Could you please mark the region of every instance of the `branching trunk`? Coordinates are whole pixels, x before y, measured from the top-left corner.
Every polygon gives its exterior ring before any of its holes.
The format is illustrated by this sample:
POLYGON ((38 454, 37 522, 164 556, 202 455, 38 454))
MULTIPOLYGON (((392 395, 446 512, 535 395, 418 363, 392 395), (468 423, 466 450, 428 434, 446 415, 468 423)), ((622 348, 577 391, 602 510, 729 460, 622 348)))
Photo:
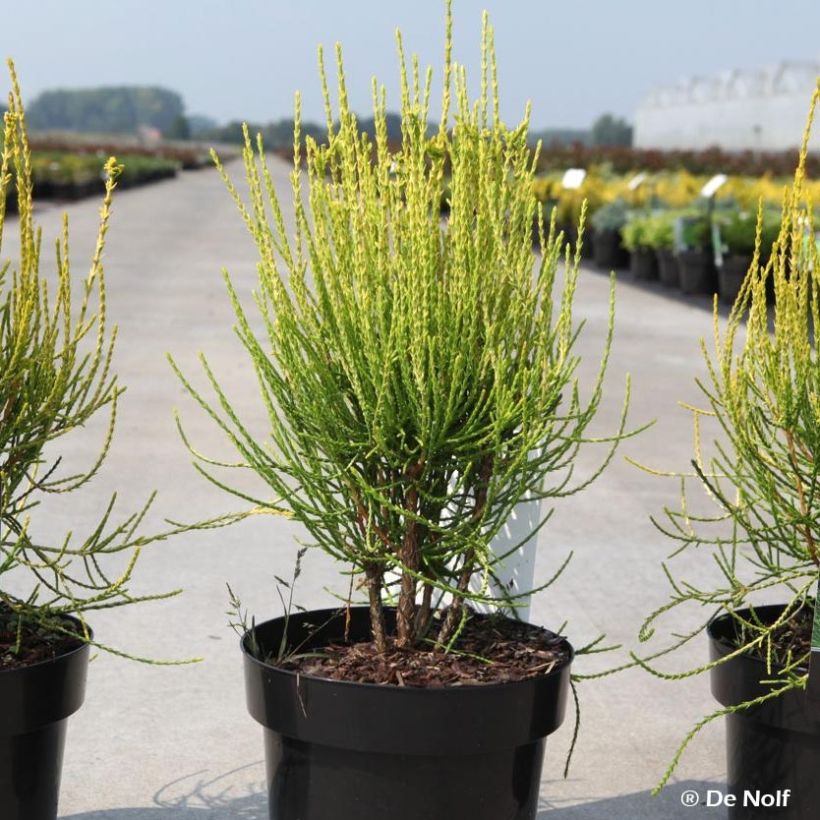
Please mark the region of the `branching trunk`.
MULTIPOLYGON (((804 517, 808 518, 808 510, 803 485, 799 471, 793 435, 790 431, 786 431, 786 437, 789 450, 789 455, 792 466, 795 472, 797 490, 801 513, 804 517)), ((798 528, 804 536, 810 557, 814 564, 820 566, 820 555, 812 533, 810 524, 806 523, 803 527, 798 528)))
MULTIPOLYGON (((397 646, 407 648, 415 642, 416 600, 417 582, 413 573, 417 573, 420 565, 419 540, 424 534, 414 516, 418 513, 418 491, 412 483, 406 496, 406 508, 409 514, 405 522, 405 535, 400 550, 399 557, 403 567, 397 611, 397 646)), ((407 477, 413 483, 423 471, 424 461, 422 456, 408 472, 407 477)))
MULTIPOLYGON (((383 584, 383 567, 378 564, 370 564, 365 566, 365 574, 368 592, 371 627, 372 636, 379 653, 385 653, 387 648, 385 624, 381 596, 383 584)), ((351 487, 351 494, 356 504, 357 520, 362 535, 366 538, 371 530, 389 550, 391 543, 385 532, 374 522, 370 519, 357 491, 351 487)))
MULTIPOLYGON (((397 646, 402 647, 409 647, 413 642, 415 637, 416 591, 417 586, 415 577, 409 572, 403 570, 402 574, 397 612, 397 646)), ((411 521, 407 523, 405 536, 400 553, 400 559, 404 567, 413 571, 418 571, 419 563, 419 556, 417 536, 417 522, 411 521)), ((417 502, 417 494, 415 490, 411 490, 408 494, 408 501, 414 510, 417 502)))
POLYGON ((458 592, 454 594, 453 599, 445 614, 444 620, 438 634, 437 641, 440 645, 445 645, 452 635, 457 623, 460 618, 464 600, 463 595, 467 590, 475 567, 473 550, 470 550, 465 559, 457 585, 458 592))
POLYGON ((378 653, 386 652, 385 624, 381 598, 381 592, 383 581, 383 574, 379 566, 371 565, 365 569, 369 601, 369 608, 372 634, 378 653))
POLYGON ((416 613, 415 628, 416 640, 424 638, 429 628, 432 615, 432 597, 434 589, 431 584, 425 584, 423 588, 422 600, 421 604, 416 613))

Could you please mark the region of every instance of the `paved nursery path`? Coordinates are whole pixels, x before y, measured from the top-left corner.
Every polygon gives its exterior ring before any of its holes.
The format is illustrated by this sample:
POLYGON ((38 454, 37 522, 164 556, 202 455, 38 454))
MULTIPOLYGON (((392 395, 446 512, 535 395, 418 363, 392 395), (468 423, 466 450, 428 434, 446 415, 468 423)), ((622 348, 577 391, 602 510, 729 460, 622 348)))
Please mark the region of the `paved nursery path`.
MULTIPOLYGON (((299 527, 280 518, 249 522, 230 530, 195 534, 152 547, 142 558, 135 589, 150 593, 184 585, 185 594, 171 601, 100 614, 92 621, 101 640, 130 652, 165 658, 205 657, 203 664, 178 668, 151 667, 101 655, 91 666, 86 706, 71 720, 60 815, 75 820, 208 820, 266 818, 261 730, 246 713, 237 640, 226 625, 226 580, 260 619, 279 614, 272 574, 290 574, 299 527)), ((170 350, 188 373, 197 374, 196 355, 204 350, 251 424, 265 424, 253 378, 231 330, 232 318, 219 269, 226 265, 242 292, 248 294, 255 278, 253 245, 214 171, 184 173, 179 179, 117 195, 107 254, 111 314, 121 327, 115 364, 126 386, 113 451, 97 482, 66 503, 49 503, 46 529, 54 534, 87 528, 115 488, 123 511, 137 507, 153 488, 160 490, 152 523, 168 518, 190 521, 231 507, 231 500, 198 478, 175 429, 171 408, 180 407, 192 440, 209 453, 230 455, 218 433, 185 395, 164 359, 170 350)), ((543 820, 691 818, 679 800, 684 789, 720 785, 724 773, 722 725, 709 727, 684 759, 674 782, 656 799, 648 795, 686 730, 713 706, 706 677, 671 684, 636 670, 582 685, 583 729, 570 779, 562 779, 563 758, 572 732, 570 719, 548 745, 542 792, 543 820)), ((675 482, 644 475, 618 456, 606 476, 584 493, 563 502, 541 540, 538 571, 546 576, 571 548, 577 553, 560 584, 534 601, 532 620, 554 627, 569 619, 567 634, 578 645, 605 630, 611 640, 634 648, 641 617, 664 599, 666 588, 658 561, 671 551, 647 518, 678 497, 675 482)), ((706 301, 688 301, 625 282, 618 287, 618 323, 601 433, 613 429, 627 370, 633 375, 632 419, 637 423, 658 419, 654 427, 622 448, 622 453, 664 468, 685 467, 691 457, 691 423, 676 401, 697 399, 693 379, 703 371, 697 339, 711 331, 706 301)), ((584 272, 577 297, 578 314, 588 321, 578 349, 586 356, 579 373, 587 380, 594 371, 607 319, 608 277, 590 270, 584 272)), ((332 565, 320 555, 308 555, 297 600, 307 607, 329 604, 325 587, 337 585, 332 565)), ((69 205, 75 270, 84 268, 91 252, 98 201, 69 205)), ((670 662, 669 669, 683 669, 704 662, 707 648, 701 639, 670 662)), ((67 455, 86 461, 91 439, 82 434, 66 439, 67 455)), ((58 231, 59 210, 44 206, 39 217, 49 241, 58 231)), ((581 659, 577 671, 594 671, 625 657, 581 659)), ((279 187, 287 186, 287 165, 277 163, 272 171, 279 187)), ((589 452, 582 463, 592 465, 597 454, 589 452)), ((4 255, 13 251, 10 228, 4 255)))

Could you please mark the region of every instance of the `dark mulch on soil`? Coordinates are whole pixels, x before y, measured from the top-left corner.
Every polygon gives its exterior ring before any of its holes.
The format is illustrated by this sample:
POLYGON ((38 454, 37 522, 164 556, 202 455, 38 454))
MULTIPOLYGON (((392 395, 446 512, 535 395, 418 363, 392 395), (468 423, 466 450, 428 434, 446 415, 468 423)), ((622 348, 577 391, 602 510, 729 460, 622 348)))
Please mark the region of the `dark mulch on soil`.
MULTIPOLYGON (((811 643, 813 623, 813 614, 812 607, 807 605, 797 611, 793 617, 775 630, 772 635, 772 656, 779 664, 784 664, 789 656, 794 660, 804 657, 811 651, 811 643)), ((753 648, 750 653, 765 660, 768 652, 767 641, 753 648)), ((752 637, 756 637, 758 633, 753 636, 745 636, 738 634, 738 641, 747 641, 752 637)))
POLYGON ((784 659, 791 653, 791 658, 796 659, 805 656, 811 651, 811 644, 813 621, 813 611, 808 607, 803 607, 794 617, 777 629, 773 635, 773 646, 777 657, 784 659))
MULTIPOLYGON (((54 631, 46 625, 25 621, 21 624, 17 616, 10 612, 8 608, 0 605, 0 671, 10 669, 21 668, 45 661, 51 660, 75 649, 82 644, 81 638, 54 631)), ((70 629, 74 626, 71 621, 65 621, 66 628, 70 629)))
POLYGON ((388 638, 388 652, 379 655, 373 642, 339 643, 302 655, 291 655, 277 666, 307 675, 351 682, 419 687, 465 686, 495 684, 521 680, 545 674, 569 660, 561 637, 545 629, 503 618, 472 615, 452 649, 449 653, 430 645, 407 649, 396 647, 395 638, 388 638))

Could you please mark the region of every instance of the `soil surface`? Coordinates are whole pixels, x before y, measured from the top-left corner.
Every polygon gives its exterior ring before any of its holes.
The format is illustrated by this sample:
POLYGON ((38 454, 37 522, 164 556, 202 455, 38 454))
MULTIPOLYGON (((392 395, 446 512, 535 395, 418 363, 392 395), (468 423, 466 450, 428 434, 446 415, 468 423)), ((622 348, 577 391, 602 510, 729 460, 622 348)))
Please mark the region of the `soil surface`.
POLYGON ((773 645, 776 656, 785 659, 789 653, 795 659, 806 656, 811 650, 811 645, 813 622, 813 610, 809 607, 803 607, 795 616, 776 630, 773 636, 773 645))
MULTIPOLYGON (((813 623, 813 612, 811 606, 804 606, 788 621, 776 629, 772 636, 772 643, 773 657, 783 664, 789 655, 794 660, 807 656, 811 650, 811 643, 813 623)), ((765 642, 754 648, 749 652, 765 660, 767 649, 765 642)), ((737 641, 741 639, 740 634, 737 641)))
MULTIPOLYGON (((30 666, 41 662, 51 660, 75 649, 82 644, 81 638, 57 632, 45 625, 35 622, 23 621, 21 625, 17 617, 7 608, 0 605, 0 671, 30 666)), ((67 628, 74 628, 72 622, 66 621, 67 628)))
POLYGON ((394 637, 388 638, 388 651, 380 655, 373 642, 335 643, 320 649, 311 649, 309 653, 292 655, 275 665, 302 674, 351 682, 430 688, 495 684, 521 680, 546 674, 567 662, 569 655, 562 637, 542 628, 499 617, 472 615, 451 651, 446 652, 429 644, 411 648, 398 648, 394 637))

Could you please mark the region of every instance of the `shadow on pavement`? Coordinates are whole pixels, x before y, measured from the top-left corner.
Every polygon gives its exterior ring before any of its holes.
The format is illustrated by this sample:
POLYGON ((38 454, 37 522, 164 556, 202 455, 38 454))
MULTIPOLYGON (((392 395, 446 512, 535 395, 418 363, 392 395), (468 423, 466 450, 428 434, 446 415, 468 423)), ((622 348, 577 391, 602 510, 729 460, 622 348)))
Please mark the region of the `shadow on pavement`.
MULTIPOLYGON (((183 795, 169 798, 168 794, 189 778, 177 781, 162 789, 154 798, 155 807, 114 809, 95 811, 67 816, 62 820, 268 820, 266 791, 260 784, 239 796, 231 786, 224 787, 222 782, 237 772, 232 772, 212 780, 200 779, 193 787, 188 784, 183 795)), ((669 786, 657 797, 652 797, 649 791, 591 800, 582 804, 564 807, 542 800, 536 820, 692 820, 699 815, 693 808, 703 809, 707 790, 725 791, 721 783, 694 781, 683 781, 669 786), (694 793, 698 794, 698 804, 693 804, 682 797, 694 793)), ((709 808, 708 813, 709 820, 725 820, 725 808, 709 808)))
POLYGON ((103 810, 65 816, 62 820, 268 820, 266 796, 248 800, 242 798, 226 803, 221 808, 140 808, 103 810))
POLYGON ((726 820, 726 808, 707 808, 705 804, 707 790, 716 790, 723 794, 726 788, 722 783, 698 781, 681 781, 667 786, 656 798, 648 791, 593 800, 564 808, 543 800, 536 820, 615 820, 692 820, 703 815, 693 809, 707 810, 709 820, 726 820), (692 798, 693 793, 697 795, 697 802, 692 798))
POLYGON ((208 778, 198 773, 171 782, 154 795, 155 807, 111 809, 68 815, 61 820, 268 820, 267 788, 261 784, 248 786, 246 777, 235 776, 252 768, 254 775, 259 773, 260 762, 256 762, 213 778, 208 778), (238 781, 245 783, 241 786, 232 785, 238 781))

